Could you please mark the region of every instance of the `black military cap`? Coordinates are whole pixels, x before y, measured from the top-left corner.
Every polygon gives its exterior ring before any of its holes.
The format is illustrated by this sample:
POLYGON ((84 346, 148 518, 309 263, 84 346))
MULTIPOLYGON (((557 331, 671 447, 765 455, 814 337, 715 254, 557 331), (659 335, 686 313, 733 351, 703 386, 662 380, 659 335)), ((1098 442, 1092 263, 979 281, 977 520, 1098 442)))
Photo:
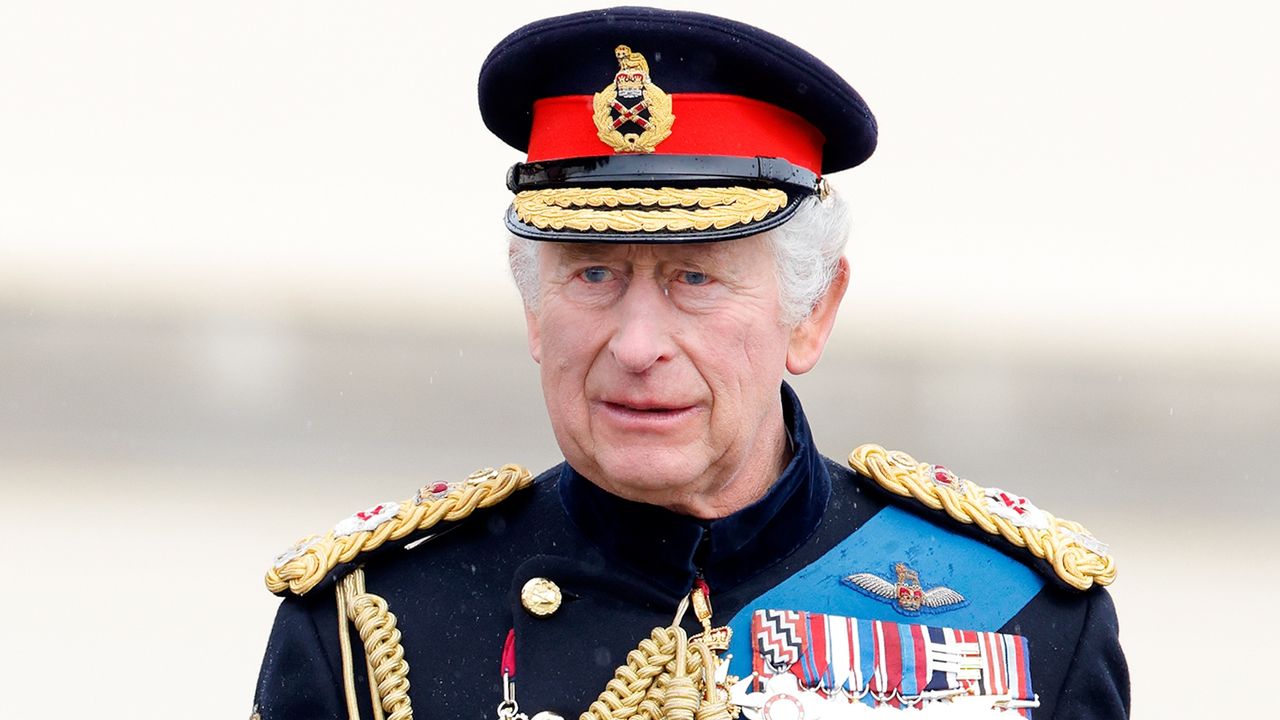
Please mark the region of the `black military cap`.
POLYGON ((824 191, 823 175, 858 165, 874 152, 877 134, 875 119, 857 92, 828 66, 796 45, 753 26, 706 14, 638 7, 623 7, 570 14, 534 22, 511 33, 490 52, 479 73, 479 103, 484 122, 502 140, 527 154, 527 161, 511 167, 506 182, 516 196, 505 220, 510 231, 527 238, 559 241, 696 242, 730 239, 761 232, 789 220, 803 198, 824 191))

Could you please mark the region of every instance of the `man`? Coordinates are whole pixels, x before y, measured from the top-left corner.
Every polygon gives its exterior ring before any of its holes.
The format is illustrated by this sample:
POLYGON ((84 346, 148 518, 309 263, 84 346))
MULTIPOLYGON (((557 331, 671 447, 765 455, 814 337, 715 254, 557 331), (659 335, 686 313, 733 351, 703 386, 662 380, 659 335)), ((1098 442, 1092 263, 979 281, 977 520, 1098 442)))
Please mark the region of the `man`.
POLYGON ((1128 711, 1128 681, 1111 600, 1102 588, 1116 573, 1107 549, 1078 524, 1056 518, 1016 494, 979 485, 877 446, 861 446, 844 466, 817 453, 800 402, 782 376, 807 372, 818 362, 848 282, 847 211, 822 177, 865 161, 875 147, 876 124, 859 95, 832 70, 796 46, 753 27, 700 14, 623 7, 552 18, 519 29, 496 47, 480 70, 480 109, 491 131, 529 156, 509 172, 512 270, 524 299, 531 355, 539 364, 549 418, 566 462, 535 478, 516 465, 422 488, 412 500, 372 506, 281 555, 268 575, 268 587, 285 596, 266 654, 255 705, 262 718, 323 717, 527 717, 814 718, 924 707, 931 712, 1122 718, 1128 711))

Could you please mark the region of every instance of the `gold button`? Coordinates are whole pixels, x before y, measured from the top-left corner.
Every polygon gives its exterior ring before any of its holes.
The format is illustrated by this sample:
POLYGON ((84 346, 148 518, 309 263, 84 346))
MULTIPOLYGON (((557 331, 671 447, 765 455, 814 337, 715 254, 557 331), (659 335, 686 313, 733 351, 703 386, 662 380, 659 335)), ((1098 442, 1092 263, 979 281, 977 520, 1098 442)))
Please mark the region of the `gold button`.
POLYGON ((540 577, 535 577, 526 582, 521 591, 521 600, 523 607, 533 615, 543 617, 551 615, 559 608, 562 598, 561 591, 553 581, 540 577))

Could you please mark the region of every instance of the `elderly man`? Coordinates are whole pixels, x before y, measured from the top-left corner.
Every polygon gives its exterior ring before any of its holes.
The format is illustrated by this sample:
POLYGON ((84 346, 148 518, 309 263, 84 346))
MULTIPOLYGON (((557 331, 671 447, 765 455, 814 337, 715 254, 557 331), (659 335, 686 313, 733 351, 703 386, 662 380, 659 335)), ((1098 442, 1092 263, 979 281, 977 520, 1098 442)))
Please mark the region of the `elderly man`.
POLYGON ((374 505, 282 554, 268 574, 268 587, 284 596, 264 661, 254 712, 262 718, 403 717, 598 718, 833 718, 920 710, 954 716, 1124 717, 1128 710, 1128 681, 1111 600, 1102 588, 1116 573, 1107 549, 1078 524, 1056 518, 1016 494, 975 484, 944 469, 871 445, 856 448, 845 467, 818 454, 799 400, 782 379, 816 366, 848 283, 848 210, 822 177, 865 161, 875 147, 876 123, 857 93, 828 67, 791 43, 747 25, 695 13, 622 8, 552 18, 518 29, 491 52, 480 74, 481 113, 494 133, 529 156, 507 174, 515 198, 507 215, 512 270, 524 300, 531 355, 539 365, 549 417, 566 462, 536 477, 516 466, 480 471, 460 483, 430 483, 409 500, 374 505))

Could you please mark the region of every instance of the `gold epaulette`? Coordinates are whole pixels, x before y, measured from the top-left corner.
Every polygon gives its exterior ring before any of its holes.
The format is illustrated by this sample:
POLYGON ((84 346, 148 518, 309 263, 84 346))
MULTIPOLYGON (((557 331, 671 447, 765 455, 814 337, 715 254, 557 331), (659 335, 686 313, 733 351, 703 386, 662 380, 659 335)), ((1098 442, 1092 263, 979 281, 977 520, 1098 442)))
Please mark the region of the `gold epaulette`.
POLYGON ((300 596, 315 587, 335 568, 387 543, 432 528, 442 521, 449 522, 461 520, 480 508, 490 507, 532 484, 532 474, 522 466, 505 465, 497 470, 487 468, 476 472, 460 483, 438 482, 422 487, 413 498, 400 502, 381 503, 346 518, 326 534, 305 537, 288 550, 277 556, 265 579, 268 590, 277 594, 287 590, 300 596))
POLYGON ((987 533, 1000 536, 1010 543, 1049 563, 1059 578, 1072 587, 1085 590, 1096 584, 1106 586, 1116 578, 1116 564, 1107 547, 1078 523, 1056 517, 1032 504, 1028 499, 997 488, 985 488, 958 477, 943 466, 920 463, 904 452, 887 450, 878 445, 866 444, 855 449, 849 456, 849 465, 859 473, 871 478, 888 492, 911 498, 934 510, 943 510, 950 517, 962 523, 975 525, 987 533))

